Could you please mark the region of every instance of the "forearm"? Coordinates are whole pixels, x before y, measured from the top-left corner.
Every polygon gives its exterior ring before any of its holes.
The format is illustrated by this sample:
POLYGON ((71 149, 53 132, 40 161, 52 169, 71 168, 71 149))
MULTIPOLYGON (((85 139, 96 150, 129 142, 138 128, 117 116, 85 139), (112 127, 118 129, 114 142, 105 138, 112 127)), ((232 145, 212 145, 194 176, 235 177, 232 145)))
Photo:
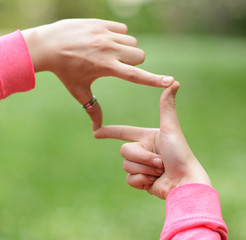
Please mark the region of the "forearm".
POLYGON ((176 188, 168 195, 166 205, 166 219, 163 230, 161 234, 161 240, 186 240, 197 239, 201 239, 222 240, 227 240, 227 228, 222 217, 219 196, 216 190, 207 185, 201 184, 187 184, 176 188))

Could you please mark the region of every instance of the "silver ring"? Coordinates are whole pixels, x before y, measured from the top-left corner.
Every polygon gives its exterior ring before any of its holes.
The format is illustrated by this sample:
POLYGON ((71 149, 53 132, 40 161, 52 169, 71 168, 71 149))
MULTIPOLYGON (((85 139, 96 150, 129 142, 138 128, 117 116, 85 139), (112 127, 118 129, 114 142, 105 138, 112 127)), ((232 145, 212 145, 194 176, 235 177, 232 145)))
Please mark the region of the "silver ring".
POLYGON ((92 99, 87 103, 83 105, 83 108, 87 110, 91 110, 89 109, 93 108, 93 105, 94 107, 97 103, 97 100, 95 96, 93 95, 92 99))

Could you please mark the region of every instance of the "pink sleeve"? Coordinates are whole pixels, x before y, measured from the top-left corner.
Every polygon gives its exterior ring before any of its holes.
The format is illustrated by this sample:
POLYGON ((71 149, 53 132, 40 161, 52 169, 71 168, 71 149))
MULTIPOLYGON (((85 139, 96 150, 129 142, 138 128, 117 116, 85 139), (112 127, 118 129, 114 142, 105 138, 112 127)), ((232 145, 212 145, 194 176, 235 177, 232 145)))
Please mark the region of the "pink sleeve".
POLYGON ((191 240, 195 239, 204 240, 227 240, 227 227, 222 218, 219 196, 218 192, 213 188, 207 185, 201 184, 188 184, 175 188, 168 196, 166 202, 166 220, 161 235, 161 240, 191 240))
POLYGON ((23 37, 20 31, 17 31, 0 37, 0 99, 3 99, 14 93, 27 91, 33 89, 35 86, 35 77, 34 70, 32 62, 27 46, 23 37))

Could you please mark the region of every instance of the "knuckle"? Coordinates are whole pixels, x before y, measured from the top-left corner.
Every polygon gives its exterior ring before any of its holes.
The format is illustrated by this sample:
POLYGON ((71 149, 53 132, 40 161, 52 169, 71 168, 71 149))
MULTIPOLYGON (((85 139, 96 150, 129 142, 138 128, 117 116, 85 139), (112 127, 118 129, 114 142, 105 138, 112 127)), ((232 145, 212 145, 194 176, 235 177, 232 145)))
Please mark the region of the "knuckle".
POLYGON ((100 34, 104 32, 105 32, 105 27, 101 22, 96 19, 90 19, 88 25, 90 26, 89 30, 91 34, 100 34))
POLYGON ((176 103, 174 99, 167 96, 167 97, 162 98, 160 102, 160 107, 163 108, 174 108, 176 107, 176 103))
POLYGON ((92 47, 101 51, 106 51, 106 50, 110 49, 111 44, 110 43, 109 41, 106 37, 98 36, 96 37, 95 37, 92 43, 92 47))
POLYGON ((89 18, 91 19, 87 19, 88 24, 94 25, 93 26, 93 28, 96 29, 101 29, 102 26, 104 26, 104 24, 103 20, 95 18, 89 18))
POLYGON ((136 68, 130 68, 128 71, 127 76, 129 81, 134 82, 136 82, 137 78, 137 73, 136 68))
POLYGON ((113 62, 111 61, 109 61, 105 59, 104 62, 101 67, 102 67, 101 70, 101 75, 104 76, 109 76, 114 75, 115 69, 113 65, 113 62))

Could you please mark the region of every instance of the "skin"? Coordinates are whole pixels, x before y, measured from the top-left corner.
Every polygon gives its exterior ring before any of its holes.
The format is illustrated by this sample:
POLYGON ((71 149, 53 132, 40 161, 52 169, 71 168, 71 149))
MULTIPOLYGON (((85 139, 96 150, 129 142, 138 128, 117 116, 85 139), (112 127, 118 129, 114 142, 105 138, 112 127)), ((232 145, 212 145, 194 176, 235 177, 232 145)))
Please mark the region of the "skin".
MULTIPOLYGON (((22 33, 27 44, 34 66, 35 72, 48 71, 55 73, 71 94, 83 105, 87 103, 92 99, 91 84, 97 79, 104 76, 114 76, 135 83, 158 87, 169 87, 174 81, 173 77, 161 75, 153 74, 135 67, 143 62, 145 58, 145 52, 137 47, 137 41, 134 37, 127 35, 127 26, 121 23, 96 19, 69 19, 63 20, 50 24, 22 31, 22 33)), ((99 104, 96 104, 93 108, 87 111, 92 121, 92 127, 94 131, 102 125, 102 112, 99 104)))
POLYGON ((189 146, 182 132, 177 115, 175 101, 175 97, 180 84, 175 81, 171 86, 163 91, 160 101, 160 129, 153 129, 125 126, 106 126, 99 129, 94 133, 95 138, 111 138, 134 142, 132 143, 125 143, 121 148, 121 154, 125 159, 123 167, 129 174, 127 177, 127 183, 131 186, 138 189, 146 190, 151 194, 153 194, 162 199, 166 199, 167 196, 174 188, 184 184, 195 183, 200 183, 212 186, 210 180, 206 172, 194 155, 189 146), (161 161, 156 160, 161 158, 161 161))

